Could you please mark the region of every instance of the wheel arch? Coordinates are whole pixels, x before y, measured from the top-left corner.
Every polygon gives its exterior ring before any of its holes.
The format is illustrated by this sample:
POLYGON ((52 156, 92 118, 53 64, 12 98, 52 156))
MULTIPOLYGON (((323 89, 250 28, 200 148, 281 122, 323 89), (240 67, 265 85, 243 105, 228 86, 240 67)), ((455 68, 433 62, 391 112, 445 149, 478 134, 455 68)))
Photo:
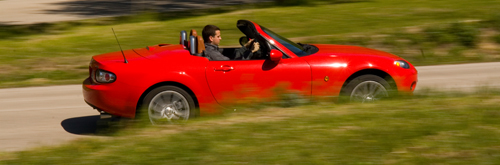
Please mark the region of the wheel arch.
POLYGON ((196 108, 199 108, 199 103, 198 99, 194 93, 190 88, 183 84, 178 82, 170 81, 165 81, 167 82, 162 82, 155 84, 151 86, 143 92, 138 101, 136 107, 136 116, 139 111, 138 110, 142 104, 144 99, 148 93, 157 88, 163 86, 173 86, 178 87, 184 90, 188 93, 190 94, 190 95, 193 99, 196 108))
POLYGON ((380 77, 388 82, 391 87, 392 88, 397 90, 398 89, 396 84, 395 81, 391 75, 384 71, 377 69, 362 69, 364 70, 360 70, 350 75, 344 82, 341 89, 341 93, 342 93, 349 82, 358 77, 363 75, 367 75, 369 74, 374 75, 380 77))

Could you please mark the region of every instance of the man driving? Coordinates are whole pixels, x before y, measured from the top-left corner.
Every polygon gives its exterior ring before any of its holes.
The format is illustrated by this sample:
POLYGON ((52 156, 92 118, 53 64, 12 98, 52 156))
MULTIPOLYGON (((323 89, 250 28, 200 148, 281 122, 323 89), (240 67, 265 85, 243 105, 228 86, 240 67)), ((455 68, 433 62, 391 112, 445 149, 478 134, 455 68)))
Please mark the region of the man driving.
MULTIPOLYGON (((231 59, 227 57, 222 54, 222 50, 218 48, 221 38, 221 34, 220 30, 217 26, 213 25, 207 25, 203 28, 202 35, 204 40, 205 48, 204 54, 210 60, 229 60, 231 59)), ((244 59, 245 55, 251 53, 249 52, 253 53, 259 50, 260 46, 257 42, 253 42, 253 40, 249 40, 243 47, 238 50, 235 51, 236 55, 235 54, 236 59, 244 59), (253 43, 253 48, 249 51, 250 48, 252 44, 250 43, 253 43)))

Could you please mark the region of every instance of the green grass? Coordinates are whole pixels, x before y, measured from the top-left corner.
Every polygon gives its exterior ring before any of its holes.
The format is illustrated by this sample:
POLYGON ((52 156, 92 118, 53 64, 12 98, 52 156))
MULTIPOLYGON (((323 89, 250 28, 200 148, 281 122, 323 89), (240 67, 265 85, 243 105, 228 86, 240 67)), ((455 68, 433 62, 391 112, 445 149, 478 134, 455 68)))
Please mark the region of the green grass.
POLYGON ((384 50, 402 56, 417 65, 490 61, 500 61, 498 43, 491 41, 495 46, 485 49, 480 43, 489 43, 493 36, 479 38, 477 47, 463 49, 459 43, 442 44, 418 39, 424 29, 436 26, 443 26, 457 22, 469 22, 481 31, 492 29, 498 24, 497 11, 500 11, 500 0, 471 1, 467 0, 443 0, 439 1, 411 0, 402 2, 397 0, 377 0, 375 1, 362 1, 354 3, 329 3, 321 1, 304 6, 245 5, 178 13, 150 13, 132 16, 35 25, 7 27, 0 28, 0 66, 0 87, 73 83, 80 83, 88 73, 86 68, 91 56, 120 50, 110 29, 114 28, 123 48, 129 49, 162 43, 178 43, 179 31, 193 29, 200 31, 207 24, 215 24, 222 29, 222 45, 237 45, 238 38, 242 35, 235 26, 237 19, 246 19, 254 21, 278 33, 295 41, 309 43, 354 44, 384 50), (417 36, 410 39, 401 36, 417 36))
POLYGON ((155 127, 127 128, 117 135, 109 138, 87 138, 57 147, 44 147, 28 151, 0 154, 0 164, 146 164, 317 164, 500 164, 500 108, 497 104, 500 100, 500 93, 487 89, 475 94, 445 93, 430 93, 413 97, 394 99, 368 104, 343 104, 319 103, 288 108, 270 107, 260 109, 244 108, 220 116, 204 117, 184 123, 155 127))

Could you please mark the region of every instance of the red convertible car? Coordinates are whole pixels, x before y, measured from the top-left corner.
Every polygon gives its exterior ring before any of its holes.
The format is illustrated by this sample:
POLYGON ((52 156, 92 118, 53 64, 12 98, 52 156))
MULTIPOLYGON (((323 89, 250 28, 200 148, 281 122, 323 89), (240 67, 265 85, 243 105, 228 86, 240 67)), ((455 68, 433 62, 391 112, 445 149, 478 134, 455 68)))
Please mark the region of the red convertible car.
POLYGON ((179 120, 186 120, 190 118, 219 112, 221 108, 226 108, 247 98, 267 100, 272 99, 276 94, 276 88, 283 89, 299 94, 305 97, 333 97, 344 96, 352 101, 367 102, 379 99, 393 94, 410 93, 414 91, 417 81, 417 71, 410 63, 398 56, 377 50, 355 46, 316 44, 297 44, 256 23, 246 20, 238 20, 237 27, 244 35, 240 40, 240 45, 251 39, 260 45, 260 50, 245 58, 236 58, 233 53, 240 48, 236 47, 224 48, 222 53, 231 60, 215 61, 204 56, 204 46, 202 37, 197 35, 196 31, 192 30, 189 39, 185 31, 181 32, 179 44, 163 44, 93 56, 89 68, 90 76, 83 83, 83 93, 85 101, 104 115, 110 115, 129 118, 135 118, 139 111, 143 111, 153 124, 166 121, 179 120))

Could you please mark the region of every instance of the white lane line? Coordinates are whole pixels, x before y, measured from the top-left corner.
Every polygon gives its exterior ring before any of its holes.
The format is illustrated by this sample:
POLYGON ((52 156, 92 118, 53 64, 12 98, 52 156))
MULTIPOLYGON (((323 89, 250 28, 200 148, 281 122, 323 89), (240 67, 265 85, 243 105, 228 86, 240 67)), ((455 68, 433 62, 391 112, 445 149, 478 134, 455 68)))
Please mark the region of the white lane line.
POLYGON ((48 110, 65 109, 82 108, 89 108, 89 109, 92 107, 88 106, 66 106, 62 107, 56 107, 40 108, 32 108, 18 109, 14 109, 0 110, 0 112, 4 112, 21 111, 39 111, 48 110))

